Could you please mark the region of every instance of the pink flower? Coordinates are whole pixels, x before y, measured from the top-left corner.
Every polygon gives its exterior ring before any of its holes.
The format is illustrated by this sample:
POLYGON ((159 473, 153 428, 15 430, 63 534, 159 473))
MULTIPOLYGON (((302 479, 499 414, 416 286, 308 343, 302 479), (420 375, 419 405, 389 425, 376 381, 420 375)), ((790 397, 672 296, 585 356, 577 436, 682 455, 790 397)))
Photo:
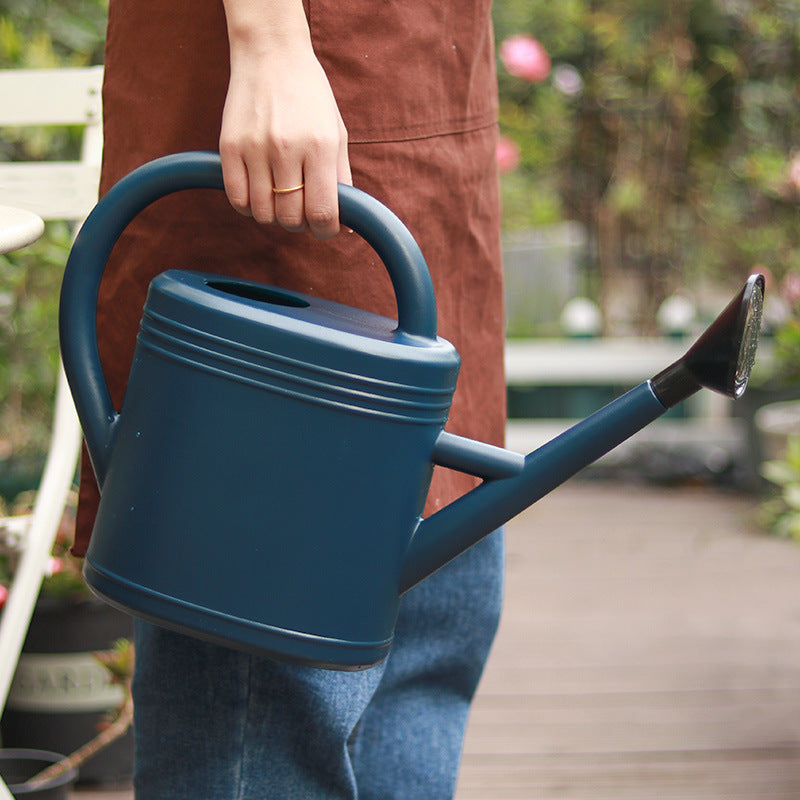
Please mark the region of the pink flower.
POLYGON ((787 171, 787 179, 789 183, 797 193, 800 193, 800 154, 795 154, 789 163, 787 171))
POLYGON ((9 591, 4 585, 0 584, 0 608, 3 607, 8 597, 9 591))
POLYGON ((551 62, 548 54, 539 41, 529 34, 517 34, 508 38, 501 43, 499 50, 499 56, 506 70, 512 75, 534 83, 541 83, 549 76, 551 68, 551 62))
POLYGON ((51 577, 62 572, 64 568, 64 564, 59 558, 50 556, 48 563, 45 571, 47 576, 51 577))
POLYGON ((500 136, 498 140, 496 149, 498 168, 501 173, 509 173, 515 170, 520 162, 520 151, 515 141, 508 137, 504 136, 500 136))
POLYGON ((780 292, 791 307, 800 306, 800 272, 793 272, 786 275, 781 284, 780 288, 780 292))
POLYGON ((770 270, 762 264, 758 263, 753 265, 750 271, 752 273, 758 273, 763 275, 765 280, 765 288, 768 294, 770 294, 774 291, 776 282, 774 276, 770 270))
POLYGON ((552 83, 555 88, 567 96, 572 97, 580 95, 584 88, 584 82, 580 74, 576 68, 568 64, 560 64, 553 69, 552 74, 552 83))

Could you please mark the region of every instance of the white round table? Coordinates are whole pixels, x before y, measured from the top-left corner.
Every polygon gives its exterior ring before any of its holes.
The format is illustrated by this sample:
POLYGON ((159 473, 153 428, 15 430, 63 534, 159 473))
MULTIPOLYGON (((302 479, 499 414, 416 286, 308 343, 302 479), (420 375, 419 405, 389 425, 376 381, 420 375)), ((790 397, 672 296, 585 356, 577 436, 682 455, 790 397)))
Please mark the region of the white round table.
POLYGON ((36 241, 41 235, 44 229, 44 224, 41 218, 29 211, 12 207, 0 205, 0 253, 7 253, 24 247, 36 241))

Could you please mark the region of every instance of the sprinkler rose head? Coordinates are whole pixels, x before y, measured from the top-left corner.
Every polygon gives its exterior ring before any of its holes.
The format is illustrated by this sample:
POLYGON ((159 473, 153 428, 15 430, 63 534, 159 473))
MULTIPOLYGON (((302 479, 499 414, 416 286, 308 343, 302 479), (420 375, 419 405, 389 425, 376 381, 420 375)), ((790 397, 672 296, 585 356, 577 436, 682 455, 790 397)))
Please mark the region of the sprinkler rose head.
POLYGON ((670 408, 700 389, 705 387, 735 399, 744 395, 755 359, 763 307, 765 277, 756 273, 748 279, 741 291, 715 320, 683 357, 650 380, 653 391, 666 408, 670 408))

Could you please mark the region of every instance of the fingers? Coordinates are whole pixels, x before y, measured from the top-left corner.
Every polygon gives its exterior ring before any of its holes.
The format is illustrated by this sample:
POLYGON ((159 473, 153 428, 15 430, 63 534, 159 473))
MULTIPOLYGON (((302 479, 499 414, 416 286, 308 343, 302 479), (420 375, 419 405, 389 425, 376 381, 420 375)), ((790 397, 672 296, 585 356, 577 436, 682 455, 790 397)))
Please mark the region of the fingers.
POLYGON ((278 224, 285 229, 295 233, 307 229, 305 206, 306 185, 305 172, 306 151, 309 146, 298 138, 284 140, 273 137, 264 157, 269 160, 270 170, 270 181, 268 190, 272 198, 275 218, 278 224), (298 186, 304 187, 293 191, 285 191, 298 186))
POLYGON ((236 151, 233 151, 220 142, 220 153, 225 191, 229 201, 235 210, 246 216, 251 216, 248 172, 244 162, 236 151))
POLYGON ((347 147, 347 134, 340 119, 335 135, 298 137, 288 142, 274 137, 244 145, 241 138, 220 139, 220 150, 226 194, 233 208, 263 224, 277 224, 291 232, 310 231, 316 238, 327 239, 339 231, 337 182, 352 183, 347 147))
POLYGON ((333 155, 323 153, 304 159, 287 157, 275 161, 271 168, 265 158, 256 156, 245 160, 234 155, 225 156, 221 147, 221 152, 225 189, 230 202, 237 211, 263 224, 277 224, 291 232, 310 231, 316 238, 325 239, 333 236, 339 231, 337 182, 352 184, 349 161, 338 153, 333 155))
POLYGON ((275 212, 278 223, 286 229, 295 231, 308 229, 316 238, 325 239, 334 236, 339 229, 338 195, 337 142, 316 142, 306 154, 301 173, 291 166, 291 160, 276 163, 273 167, 274 189, 293 188, 303 183, 301 191, 275 193, 275 212))

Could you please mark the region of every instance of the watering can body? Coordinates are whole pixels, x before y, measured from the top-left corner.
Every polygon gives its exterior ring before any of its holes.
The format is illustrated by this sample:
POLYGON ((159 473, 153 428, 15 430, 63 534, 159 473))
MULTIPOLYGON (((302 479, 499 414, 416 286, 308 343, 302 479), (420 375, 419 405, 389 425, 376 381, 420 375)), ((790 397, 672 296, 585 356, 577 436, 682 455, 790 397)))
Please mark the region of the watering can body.
POLYGON ((461 361, 453 346, 436 335, 436 312, 429 272, 418 246, 401 222, 377 201, 351 187, 339 187, 341 220, 371 243, 389 271, 397 301, 398 321, 317 298, 219 275, 173 270, 158 275, 149 287, 123 406, 119 412, 112 406, 99 358, 94 318, 100 282, 110 250, 130 220, 155 199, 180 189, 224 188, 218 155, 189 152, 151 162, 122 180, 98 204, 83 225, 69 257, 61 293, 60 328, 62 356, 102 497, 83 569, 91 589, 112 604, 156 623, 239 648, 321 666, 357 669, 381 661, 390 646, 400 596, 399 577, 426 498, 434 463, 485 463, 486 475, 519 471, 521 456, 443 433, 461 361))
POLYGON ((390 647, 401 594, 703 385, 736 396, 743 392, 754 360, 764 281, 756 275, 685 357, 526 457, 444 431, 460 359, 452 345, 437 336, 435 300, 427 265, 411 234, 387 208, 353 187, 339 187, 340 220, 371 244, 389 272, 397 303, 397 321, 317 298, 233 278, 199 272, 171 270, 158 275, 150 285, 122 410, 113 407, 99 357, 95 321, 100 280, 113 245, 133 216, 159 197, 186 188, 224 188, 218 154, 186 153, 153 161, 121 180, 95 207, 76 238, 63 278, 59 323, 63 362, 102 496, 84 567, 85 580, 96 593, 115 606, 166 627, 240 649, 322 667, 357 670, 381 661, 390 647), (477 488, 423 521, 420 517, 436 464, 484 478, 477 488))
POLYGON ((431 474, 431 454, 446 419, 460 363, 454 348, 443 340, 410 339, 398 333, 394 321, 326 301, 214 275, 169 270, 152 281, 143 315, 135 355, 85 566, 86 579, 98 593, 151 618, 262 652, 276 652, 323 665, 344 658, 352 667, 380 661, 389 646, 398 604, 397 580, 407 545, 423 506, 431 474))

